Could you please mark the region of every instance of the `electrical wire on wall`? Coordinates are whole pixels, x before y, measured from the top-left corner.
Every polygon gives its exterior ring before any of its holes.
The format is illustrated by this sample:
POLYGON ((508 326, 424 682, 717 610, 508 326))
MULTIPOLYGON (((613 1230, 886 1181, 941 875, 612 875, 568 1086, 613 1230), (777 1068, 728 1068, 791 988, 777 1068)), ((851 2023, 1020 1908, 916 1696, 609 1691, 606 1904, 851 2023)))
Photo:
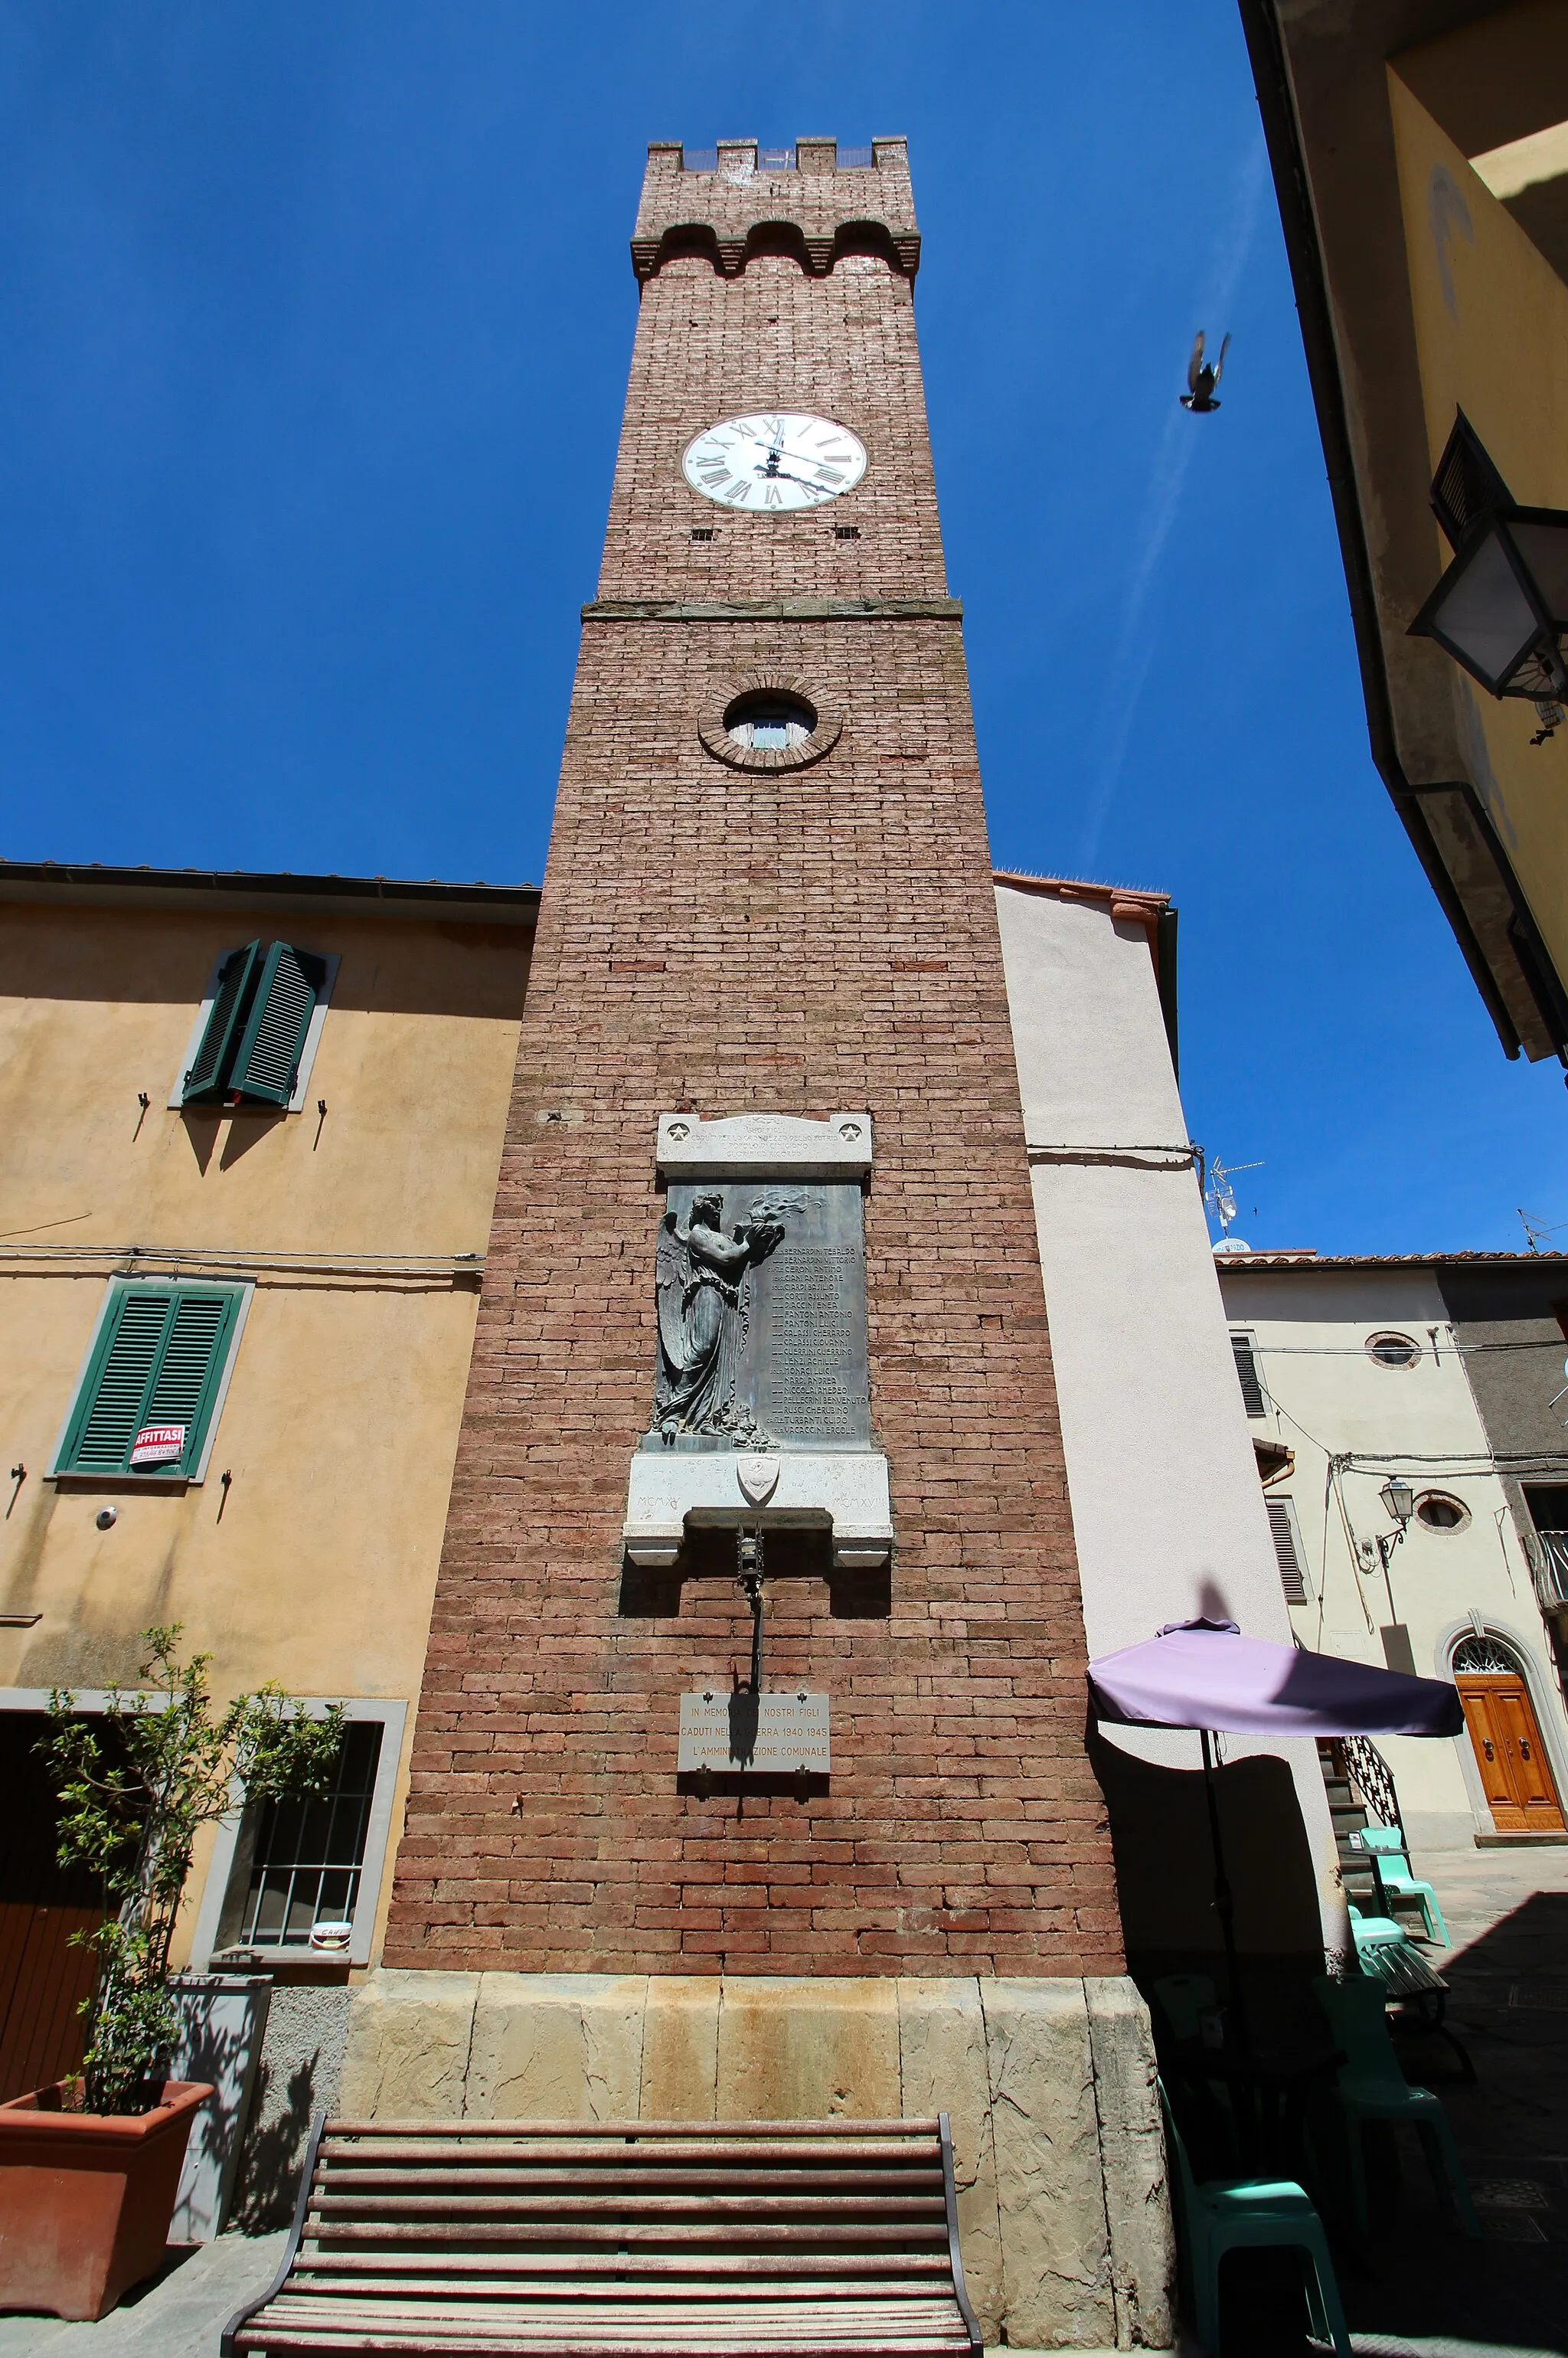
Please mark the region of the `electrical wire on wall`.
POLYGON ((1325 1616, 1327 1541, 1329 1524, 1329 1500, 1333 1469, 1325 1466, 1324 1498, 1321 1523, 1320 1572, 1318 1586, 1317 1651, 1323 1651, 1325 1616))
MULTIPOLYGON (((1509 1476, 1516 1482, 1533 1474, 1563 1480, 1568 1455, 1548 1451, 1499 1451, 1489 1446, 1475 1451, 1422 1453, 1399 1449, 1380 1452, 1332 1451, 1276 1399, 1269 1387, 1260 1363, 1266 1356, 1361 1357, 1365 1347, 1263 1344, 1253 1339, 1253 1363, 1262 1401, 1279 1423, 1289 1424, 1301 1439, 1325 1455, 1325 1470, 1317 1601, 1317 1644, 1323 1648, 1326 1619, 1329 1495, 1334 1497, 1353 1571, 1353 1585, 1368 1635, 1372 1635, 1376 1626, 1367 1603, 1363 1579, 1376 1566, 1378 1543, 1358 1539, 1343 1478, 1347 1472, 1370 1476, 1400 1467, 1420 1468, 1417 1479, 1444 1471, 1451 1480, 1509 1476)), ((1517 1601, 1519 1591, 1504 1524, 1513 1522, 1516 1541, 1529 1570, 1532 1595, 1538 1587, 1536 1568, 1507 1497, 1502 1507, 1493 1510, 1493 1520, 1511 1597, 1517 1601)), ((1554 1338, 1461 1345, 1449 1326, 1448 1347, 1461 1362, 1470 1354, 1562 1348, 1554 1338)), ((1436 1328, 1428 1328, 1433 1359, 1441 1366, 1436 1328)))
POLYGON ((1506 1501, 1504 1506, 1495 1510, 1494 1522, 1511 1595, 1517 1599, 1517 1589, 1510 1558, 1503 1531, 1504 1520, 1511 1520, 1511 1512, 1506 1501))
POLYGON ((1353 1586, 1368 1635, 1372 1634, 1375 1627, 1367 1606, 1361 1584, 1359 1547, 1339 1479, 1350 1459, 1332 1452, 1272 1396, 1260 1369, 1260 1391, 1276 1418, 1291 1424, 1302 1438, 1325 1456, 1326 1462, 1323 1541, 1318 1594, 1318 1633, 1321 1650, 1325 1611, 1328 1497, 1331 1491, 1337 1506, 1354 1574, 1353 1586))
POLYGON ((1368 1635, 1372 1634, 1375 1627, 1366 1602, 1362 1580, 1363 1564, 1360 1541, 1357 1536, 1343 1487, 1343 1476, 1346 1467, 1342 1456, 1330 1454, 1329 1471, 1356 1578, 1354 1587, 1368 1635))

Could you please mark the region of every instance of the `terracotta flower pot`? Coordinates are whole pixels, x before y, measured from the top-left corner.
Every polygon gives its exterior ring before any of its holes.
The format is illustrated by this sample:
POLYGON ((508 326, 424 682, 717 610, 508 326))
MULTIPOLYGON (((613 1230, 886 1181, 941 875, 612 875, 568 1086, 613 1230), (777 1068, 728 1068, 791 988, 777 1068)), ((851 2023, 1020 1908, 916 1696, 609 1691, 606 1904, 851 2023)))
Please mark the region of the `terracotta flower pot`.
POLYGON ((157 2107, 143 2115, 101 2115, 64 2109, 65 2082, 0 2103, 0 2309, 43 2310, 72 2320, 97 2320, 161 2264, 194 2112, 212 2093, 211 2085, 169 2081, 157 2107))

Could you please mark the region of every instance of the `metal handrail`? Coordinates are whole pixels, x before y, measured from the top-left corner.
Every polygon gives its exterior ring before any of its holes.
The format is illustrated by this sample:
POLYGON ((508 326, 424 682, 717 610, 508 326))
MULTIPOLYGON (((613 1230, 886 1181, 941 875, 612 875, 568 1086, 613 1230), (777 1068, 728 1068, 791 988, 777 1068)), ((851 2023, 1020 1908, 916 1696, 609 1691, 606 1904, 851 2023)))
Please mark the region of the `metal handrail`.
POLYGON ((1367 1736, 1352 1734, 1341 1739, 1348 1775, 1372 1823, 1394 1826, 1403 1834, 1404 1830, 1392 1772, 1387 1761, 1367 1736))
POLYGON ((1550 1607, 1568 1603, 1568 1531, 1546 1530, 1533 1533, 1534 1546, 1529 1550, 1538 1597, 1542 1606, 1550 1607))

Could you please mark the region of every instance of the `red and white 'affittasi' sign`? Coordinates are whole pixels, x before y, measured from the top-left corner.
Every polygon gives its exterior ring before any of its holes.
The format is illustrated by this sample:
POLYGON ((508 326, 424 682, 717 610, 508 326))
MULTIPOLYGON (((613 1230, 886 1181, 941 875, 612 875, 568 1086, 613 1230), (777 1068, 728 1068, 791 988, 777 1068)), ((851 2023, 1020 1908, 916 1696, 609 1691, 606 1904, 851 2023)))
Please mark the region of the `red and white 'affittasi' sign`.
POLYGON ((178 1462, 184 1454, 187 1428, 183 1423, 144 1426, 136 1433, 130 1455, 131 1467, 149 1466, 178 1462))

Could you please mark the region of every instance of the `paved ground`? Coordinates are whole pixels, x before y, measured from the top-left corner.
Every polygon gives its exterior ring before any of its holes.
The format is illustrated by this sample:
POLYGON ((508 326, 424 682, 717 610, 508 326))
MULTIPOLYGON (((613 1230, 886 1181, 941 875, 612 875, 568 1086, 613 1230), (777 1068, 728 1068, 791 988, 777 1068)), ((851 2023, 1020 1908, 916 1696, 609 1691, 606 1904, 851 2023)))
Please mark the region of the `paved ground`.
MULTIPOLYGON (((1400 2042, 1408 2076, 1441 2095, 1458 2142, 1485 2232, 1480 2244, 1460 2238, 1438 2206, 1414 2137, 1389 2133, 1381 2153, 1368 2133, 1374 2235, 1365 2253, 1342 2233, 1336 2237, 1342 2295, 1358 2358, 1529 2358, 1568 2354, 1568 1847, 1433 1854, 1411 1863, 1435 1885, 1454 1946, 1431 1957, 1452 1986, 1447 2018, 1471 2052, 1477 2083, 1464 2085, 1453 2059, 1437 2040, 1400 2042)), ((1226 2264, 1238 2274, 1227 2305, 1227 2358, 1292 2358, 1312 2349, 1300 2330, 1300 2297, 1266 2255, 1241 2255, 1226 2264)))
POLYGON ((222 2329, 244 2300, 266 2288, 281 2260, 287 2236, 282 2233, 254 2238, 228 2234, 172 2259, 159 2277, 132 2293, 112 2314, 99 2322, 69 2324, 52 2318, 0 2314, 0 2358, 29 2358, 47 2352, 47 2358, 216 2358, 222 2329))

